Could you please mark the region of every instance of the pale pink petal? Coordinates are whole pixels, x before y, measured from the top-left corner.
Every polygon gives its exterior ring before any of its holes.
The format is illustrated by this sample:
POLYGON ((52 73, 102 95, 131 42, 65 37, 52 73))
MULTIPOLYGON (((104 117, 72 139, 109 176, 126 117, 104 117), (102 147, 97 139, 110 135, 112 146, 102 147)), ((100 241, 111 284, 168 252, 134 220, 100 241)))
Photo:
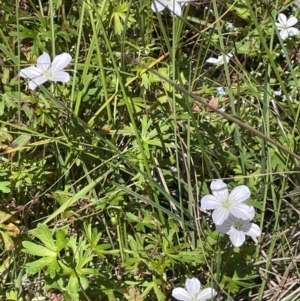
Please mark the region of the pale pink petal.
POLYGON ((66 53, 62 53, 62 54, 56 56, 53 61, 51 67, 52 74, 54 74, 62 70, 71 62, 72 58, 70 54, 66 53))
POLYGON ((205 210, 213 210, 220 207, 220 202, 215 196, 211 195, 207 195, 203 197, 200 202, 201 202, 201 208, 205 210))
POLYGON ((44 51, 42 55, 38 57, 37 62, 37 67, 41 69, 44 72, 49 69, 51 62, 51 60, 49 54, 45 52, 44 51))
POLYGON ((21 70, 19 74, 20 77, 31 79, 34 78, 41 76, 43 73, 41 69, 33 66, 29 67, 28 67, 21 70))
POLYGON ((201 288, 201 286, 200 281, 196 278, 190 278, 192 279, 187 279, 185 283, 186 288, 190 295, 194 295, 198 294, 201 288))
POLYGON ((226 209, 221 207, 222 208, 218 208, 213 211, 212 216, 213 222, 217 225, 222 225, 227 218, 228 218, 229 214, 229 210, 226 209))
POLYGON ((29 89, 34 90, 36 89, 36 87, 48 81, 48 79, 47 78, 43 76, 40 76, 35 78, 31 80, 30 79, 29 85, 29 89))
POLYGON ((211 288, 206 288, 204 289, 203 289, 197 297, 197 301, 206 301, 206 300, 211 298, 215 296, 216 296, 217 292, 216 293, 215 289, 211 288))
POLYGON ((245 234, 242 232, 235 229, 232 229, 229 236, 232 243, 235 247, 240 247, 245 241, 245 234))
POLYGON ((278 16, 278 20, 281 25, 285 26, 287 21, 287 19, 286 15, 285 15, 282 13, 281 12, 278 16))
POLYGON ((286 40, 284 39, 288 38, 289 35, 287 30, 285 29, 284 29, 280 31, 280 36, 282 40, 286 40))
POLYGON ((247 220, 252 213, 252 211, 251 207, 245 204, 241 203, 239 204, 234 204, 229 210, 231 214, 238 218, 240 218, 244 220, 247 220))
POLYGON ((298 21, 296 17, 292 16, 290 16, 286 23, 287 28, 288 27, 291 27, 295 25, 298 21))
POLYGON ((174 288, 172 292, 172 296, 178 300, 183 301, 191 301, 191 296, 185 289, 181 288, 174 288))
POLYGON ((70 80, 70 76, 69 73, 68 73, 64 71, 60 71, 53 74, 53 75, 51 79, 52 81, 59 82, 67 82, 70 80))
POLYGON ((167 7, 158 1, 154 1, 151 5, 151 10, 155 12, 155 11, 160 12, 163 10, 165 9, 163 8, 167 7))
POLYGON ((257 237, 261 235, 261 230, 259 226, 255 224, 251 224, 251 229, 250 227, 249 231, 245 232, 246 235, 253 237, 257 237))
POLYGON ((250 198, 251 194, 250 190, 249 189, 246 185, 241 185, 236 187, 230 192, 229 199, 232 204, 236 204, 241 203, 245 201, 250 198))

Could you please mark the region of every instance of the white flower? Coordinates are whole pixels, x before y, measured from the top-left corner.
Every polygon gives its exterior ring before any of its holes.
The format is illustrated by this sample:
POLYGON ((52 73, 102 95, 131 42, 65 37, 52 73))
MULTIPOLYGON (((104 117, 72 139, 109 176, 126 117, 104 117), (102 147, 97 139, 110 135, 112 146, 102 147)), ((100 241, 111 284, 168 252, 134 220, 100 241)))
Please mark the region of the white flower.
POLYGON ((226 93, 223 87, 218 87, 216 88, 218 93, 218 94, 223 96, 227 94, 226 93))
POLYGON ((282 13, 281 12, 278 16, 278 22, 275 22, 277 28, 280 32, 280 37, 284 40, 290 36, 294 36, 299 34, 299 30, 297 28, 293 27, 298 21, 296 17, 292 16, 289 17, 289 19, 287 19, 286 15, 282 13))
POLYGON ((274 91, 274 96, 281 96, 282 95, 282 91, 280 89, 276 91, 274 91))
POLYGON ((228 29, 232 29, 233 31, 234 27, 234 26, 232 22, 227 22, 227 25, 228 29))
POLYGON ((192 279, 187 279, 185 283, 186 289, 181 288, 177 288, 173 289, 172 294, 172 296, 178 300, 183 301, 205 301, 213 297, 217 294, 214 288, 206 288, 202 290, 201 289, 201 284, 199 280, 195 278, 190 278, 192 279))
MULTIPOLYGON (((210 58, 205 61, 208 63, 214 64, 216 65, 220 65, 224 64, 223 55, 219 55, 217 59, 215 58, 210 58)), ((225 55, 226 61, 228 63, 230 58, 233 56, 233 55, 229 53, 230 54, 225 55)))
POLYGON ((231 214, 229 216, 224 222, 222 225, 216 225, 216 228, 219 232, 228 234, 232 243, 235 247, 239 247, 245 242, 245 238, 246 234, 248 236, 257 237, 261 235, 261 230, 258 225, 251 223, 250 220, 254 217, 254 213, 255 213, 254 209, 251 205, 252 209, 251 208, 252 212, 249 216, 249 219, 245 220, 236 217, 231 214))
POLYGON ((212 214, 212 219, 216 225, 222 225, 227 218, 229 217, 230 213, 235 216, 246 220, 249 218, 249 214, 251 214, 251 207, 243 203, 245 201, 250 197, 251 193, 248 187, 244 185, 237 186, 229 193, 226 185, 223 181, 219 179, 212 182, 210 187, 212 191, 212 195, 208 195, 204 196, 201 200, 201 208, 208 210, 214 210, 212 214))
POLYGON ((191 1, 193 0, 155 0, 151 5, 152 12, 153 11, 161 12, 165 7, 169 7, 167 8, 176 15, 180 16, 182 13, 181 5, 178 3, 186 3, 191 1))
POLYGON ((19 76, 25 78, 29 79, 29 87, 31 90, 35 90, 37 86, 41 85, 47 81, 61 82, 65 82, 69 81, 70 77, 68 73, 62 70, 69 64, 72 58, 70 54, 66 53, 63 53, 55 57, 52 63, 49 54, 44 52, 37 60, 37 65, 25 68, 20 71, 19 76))

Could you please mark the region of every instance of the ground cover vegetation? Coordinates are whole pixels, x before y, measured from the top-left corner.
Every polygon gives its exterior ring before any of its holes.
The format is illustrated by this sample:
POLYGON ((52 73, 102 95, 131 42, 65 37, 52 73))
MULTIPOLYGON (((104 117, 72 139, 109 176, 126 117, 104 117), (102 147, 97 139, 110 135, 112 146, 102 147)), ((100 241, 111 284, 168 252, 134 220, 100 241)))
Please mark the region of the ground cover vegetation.
POLYGON ((184 301, 225 300, 300 300, 299 267, 299 214, 299 158, 299 80, 300 74, 299 35, 300 1, 216 0, 191 1, 91 0, 0 0, 0 250, 0 300, 18 301, 33 300, 71 301, 118 300, 180 300, 184 301))

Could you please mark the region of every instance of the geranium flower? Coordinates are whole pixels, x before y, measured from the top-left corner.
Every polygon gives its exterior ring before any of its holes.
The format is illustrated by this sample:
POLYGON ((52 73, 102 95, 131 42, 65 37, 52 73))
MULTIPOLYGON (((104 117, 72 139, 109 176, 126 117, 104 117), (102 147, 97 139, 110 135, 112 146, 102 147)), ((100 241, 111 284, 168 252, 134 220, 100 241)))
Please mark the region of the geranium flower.
POLYGON ((232 22, 227 22, 227 26, 229 30, 230 29, 233 30, 234 28, 234 26, 232 22))
POLYGON ((245 201, 250 197, 251 193, 248 187, 244 185, 240 185, 236 187, 229 193, 226 185, 223 181, 219 179, 212 182, 210 187, 212 191, 212 195, 208 195, 204 196, 201 200, 201 208, 208 210, 214 210, 212 214, 212 219, 216 225, 222 225, 229 216, 231 214, 237 217, 245 220, 249 219, 249 215, 251 212, 251 207, 243 203, 245 201))
POLYGON ((274 96, 282 96, 282 92, 280 89, 276 91, 274 91, 274 96))
MULTIPOLYGON (((216 58, 212 58, 212 57, 206 60, 207 63, 215 64, 216 65, 220 65, 224 64, 223 55, 219 55, 217 59, 216 58)), ((226 61, 228 63, 230 59, 233 55, 229 53, 230 54, 225 55, 226 61)))
POLYGON ((176 15, 181 16, 182 12, 181 5, 178 3, 186 3, 192 1, 190 0, 156 0, 151 4, 151 8, 153 12, 154 11, 160 12, 165 9, 166 6, 171 12, 172 12, 176 15))
POLYGON ((70 54, 66 53, 63 53, 55 57, 52 63, 49 54, 44 52, 37 60, 36 66, 32 66, 25 68, 20 71, 19 76, 25 78, 29 79, 29 87, 31 90, 35 90, 37 86, 41 85, 47 81, 62 82, 68 82, 70 78, 69 74, 63 70, 70 62, 72 58, 70 54))
POLYGON ((278 16, 278 22, 275 22, 277 28, 280 32, 280 37, 284 40, 290 36, 294 36, 299 34, 299 30, 297 28, 293 27, 298 21, 296 17, 292 16, 289 17, 289 19, 287 19, 286 15, 282 13, 281 12, 278 16))
POLYGON ((251 205, 252 209, 250 210, 253 211, 249 215, 249 219, 245 220, 236 217, 231 214, 229 216, 224 222, 222 225, 216 225, 216 229, 220 232, 223 233, 228 234, 232 243, 235 247, 240 247, 245 241, 245 236, 257 237, 261 235, 261 230, 258 225, 251 223, 250 220, 254 217, 254 213, 255 213, 254 209, 251 205))
POLYGON ((226 93, 223 87, 218 87, 216 88, 218 93, 218 94, 222 96, 226 95, 226 93))
POLYGON ((213 297, 217 294, 214 288, 206 288, 202 290, 201 289, 201 284, 199 280, 195 278, 190 278, 192 279, 187 279, 185 283, 186 289, 181 288, 177 288, 173 289, 172 294, 172 296, 178 300, 183 301, 205 301, 213 297))

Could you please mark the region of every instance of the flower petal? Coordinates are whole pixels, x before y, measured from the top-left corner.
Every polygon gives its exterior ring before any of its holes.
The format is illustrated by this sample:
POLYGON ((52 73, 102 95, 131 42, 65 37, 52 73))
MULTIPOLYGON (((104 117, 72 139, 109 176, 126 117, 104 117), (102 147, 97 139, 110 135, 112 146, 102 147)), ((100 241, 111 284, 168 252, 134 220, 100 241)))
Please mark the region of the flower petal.
POLYGON ((295 25, 298 21, 298 19, 296 17, 292 16, 290 16, 286 23, 287 28, 288 27, 291 27, 295 25))
POLYGON ((41 69, 44 72, 49 69, 51 62, 51 60, 49 54, 45 52, 44 51, 42 55, 38 57, 37 62, 37 68, 41 69))
POLYGON ((233 224, 233 222, 231 218, 230 217, 232 216, 229 216, 224 222, 224 223, 220 225, 216 225, 216 229, 220 232, 225 234, 229 234, 229 230, 230 231, 233 224))
POLYGON ((287 29, 289 37, 290 36, 295 36, 299 34, 299 30, 296 28, 292 27, 287 29))
POLYGON ((251 226, 250 230, 244 233, 247 235, 253 237, 257 237, 261 235, 261 230, 259 226, 255 224, 252 223, 251 226))
POLYGON ((182 288, 174 288, 172 292, 172 296, 178 300, 183 301, 190 301, 192 300, 192 296, 187 292, 188 291, 182 288))
POLYGON ((207 63, 216 64, 220 63, 220 61, 218 59, 214 58, 210 58, 206 60, 207 63))
POLYGON ((29 89, 34 90, 36 89, 36 87, 48 81, 48 79, 44 76, 40 76, 35 78, 31 80, 30 79, 29 85, 29 89))
POLYGON ((203 197, 202 198, 200 202, 201 202, 201 208, 205 210, 213 210, 220 207, 220 202, 215 196, 211 195, 207 195, 203 197))
POLYGON ((275 24, 278 30, 280 30, 284 28, 286 26, 284 26, 280 23, 275 22, 275 24))
POLYGON ((249 214, 247 219, 250 220, 252 220, 254 218, 255 214, 255 210, 253 206, 248 206, 250 207, 249 214))
POLYGON ((181 16, 182 12, 181 5, 180 7, 179 3, 175 2, 171 3, 168 6, 168 7, 170 10, 171 11, 178 16, 181 16))
POLYGON ((288 38, 289 35, 287 30, 285 29, 284 29, 280 31, 280 36, 282 40, 286 40, 284 39, 288 38))
POLYGON ((213 196, 217 199, 216 200, 220 202, 220 203, 227 200, 229 197, 228 189, 226 188, 225 188, 221 190, 212 190, 212 192, 213 196))
POLYGON ((232 229, 229 236, 232 243, 235 247, 240 247, 245 241, 245 234, 242 232, 235 229, 232 229))
POLYGON ((236 187, 231 191, 231 192, 229 196, 229 201, 230 199, 231 203, 236 204, 241 203, 245 201, 250 198, 251 194, 250 190, 249 189, 246 185, 240 185, 236 187))
MULTIPOLYGON (((212 191, 216 190, 216 191, 220 190, 227 189, 227 184, 222 181, 224 180, 218 179, 213 181, 212 180, 210 187, 212 191)), ((221 89, 224 91, 223 87, 219 87, 220 88, 216 88, 218 89, 216 90, 221 89)))
POLYGON ((163 8, 167 7, 158 1, 154 1, 151 5, 151 10, 155 12, 155 11, 160 12, 163 10, 165 9, 163 8))
POLYGON ((67 82, 70 80, 70 76, 69 73, 68 73, 64 71, 60 71, 55 73, 54 73, 51 79, 52 81, 57 82, 67 82))
POLYGON ((287 20, 287 18, 285 14, 281 13, 278 15, 278 19, 279 23, 283 26, 286 26, 287 20))
POLYGON ((192 279, 187 279, 185 283, 186 288, 189 294, 193 296, 194 295, 198 294, 199 293, 201 288, 201 284, 199 280, 196 278, 190 278, 192 279))
POLYGON ((28 67, 21 70, 19 74, 20 77, 31 79, 41 76, 43 73, 43 71, 41 69, 34 66, 30 66, 32 67, 28 67))
POLYGON ((212 216, 213 222, 217 225, 222 225, 227 218, 228 218, 229 214, 229 210, 226 209, 222 207, 220 208, 218 208, 213 211, 212 216))
POLYGON ((60 71, 66 67, 71 62, 72 58, 70 54, 66 53, 62 53, 62 54, 56 56, 53 61, 51 67, 52 75, 55 75, 55 73, 60 71))
POLYGON ((197 301, 204 301, 213 297, 216 296, 217 292, 216 293, 215 289, 211 288, 206 288, 204 289, 203 289, 197 297, 197 301))
POLYGON ((234 204, 229 210, 231 214, 237 218, 240 218, 244 220, 250 219, 249 218, 253 212, 253 211, 250 206, 249 206, 245 204, 241 203, 242 204, 234 204))

